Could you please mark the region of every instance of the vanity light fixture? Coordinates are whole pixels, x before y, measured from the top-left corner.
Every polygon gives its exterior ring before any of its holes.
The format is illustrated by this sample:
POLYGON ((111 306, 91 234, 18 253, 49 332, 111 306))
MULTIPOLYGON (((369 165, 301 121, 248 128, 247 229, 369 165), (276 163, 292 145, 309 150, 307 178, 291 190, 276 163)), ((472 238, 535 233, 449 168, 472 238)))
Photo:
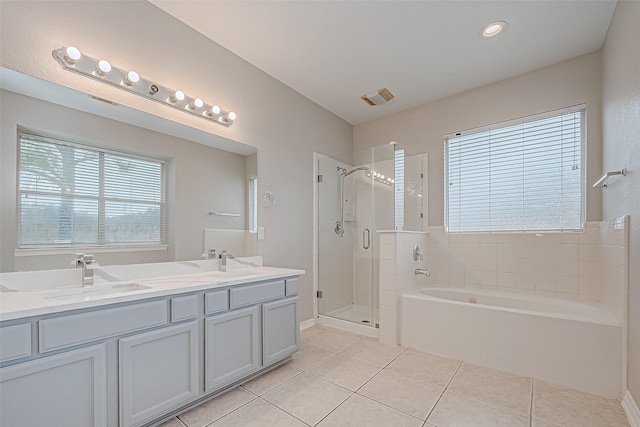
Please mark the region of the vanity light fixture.
POLYGON ((365 175, 369 178, 373 178, 374 181, 391 186, 395 183, 394 179, 390 177, 385 177, 385 175, 375 171, 367 171, 365 175))
POLYGON ((235 112, 222 110, 218 105, 207 104, 200 98, 187 96, 180 90, 174 90, 143 78, 137 73, 131 70, 127 71, 113 66, 106 60, 98 60, 82 54, 79 49, 72 47, 63 47, 52 51, 53 58, 66 70, 74 72, 146 98, 167 105, 176 109, 211 121, 227 127, 231 126, 237 117, 235 112))
POLYGON ((496 21, 491 23, 490 23, 485 26, 481 29, 480 34, 482 37, 489 38, 497 35, 507 28, 507 23, 504 21, 496 21))

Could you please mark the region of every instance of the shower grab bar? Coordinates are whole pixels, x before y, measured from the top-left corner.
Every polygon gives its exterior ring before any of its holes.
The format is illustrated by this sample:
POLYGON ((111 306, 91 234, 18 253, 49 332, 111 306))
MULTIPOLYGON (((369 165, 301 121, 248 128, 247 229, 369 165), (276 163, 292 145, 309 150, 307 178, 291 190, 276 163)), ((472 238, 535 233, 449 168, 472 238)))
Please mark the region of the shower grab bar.
POLYGON ((607 188, 607 184, 605 181, 608 177, 616 175, 619 175, 626 176, 626 168, 624 168, 618 171, 610 171, 605 173, 598 181, 593 184, 592 188, 594 188, 601 187, 606 189, 607 188))
POLYGON ((365 250, 370 248, 370 231, 368 228, 364 228, 366 229, 363 229, 363 247, 365 250), (365 239, 366 236, 366 240, 365 239))
POLYGON ((240 215, 236 213, 232 213, 214 212, 208 212, 208 215, 222 216, 229 217, 239 217, 240 215))

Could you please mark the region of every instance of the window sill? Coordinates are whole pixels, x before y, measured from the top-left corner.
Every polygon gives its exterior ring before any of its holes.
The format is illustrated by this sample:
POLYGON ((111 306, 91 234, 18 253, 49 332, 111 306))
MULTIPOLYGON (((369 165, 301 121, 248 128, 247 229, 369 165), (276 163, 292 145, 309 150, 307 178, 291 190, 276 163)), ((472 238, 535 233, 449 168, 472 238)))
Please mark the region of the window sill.
POLYGON ((158 245, 133 245, 111 246, 72 246, 55 248, 51 247, 43 248, 27 248, 15 249, 14 253, 16 257, 20 257, 42 255, 60 255, 83 252, 96 253, 134 252, 153 251, 165 251, 168 249, 168 245, 160 244, 158 245))

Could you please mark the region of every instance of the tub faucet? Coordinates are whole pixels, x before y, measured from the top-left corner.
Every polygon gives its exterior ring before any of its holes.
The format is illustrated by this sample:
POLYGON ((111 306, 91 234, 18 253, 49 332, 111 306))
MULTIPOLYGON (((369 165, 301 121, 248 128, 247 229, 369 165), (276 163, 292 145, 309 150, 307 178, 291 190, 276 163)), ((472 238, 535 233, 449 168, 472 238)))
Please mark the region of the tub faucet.
POLYGON ((422 269, 418 268, 414 270, 415 275, 421 275, 430 276, 430 273, 428 269, 422 269))
POLYGON ((227 270, 227 260, 230 259, 235 259, 235 257, 230 253, 229 253, 225 250, 223 250, 221 255, 220 256, 221 263, 220 266, 220 271, 226 272, 227 270))
POLYGON ((82 268, 82 286, 87 287, 93 285, 93 270, 100 267, 98 263, 94 259, 92 254, 77 253, 76 258, 72 261, 72 265, 75 265, 76 268, 82 268))

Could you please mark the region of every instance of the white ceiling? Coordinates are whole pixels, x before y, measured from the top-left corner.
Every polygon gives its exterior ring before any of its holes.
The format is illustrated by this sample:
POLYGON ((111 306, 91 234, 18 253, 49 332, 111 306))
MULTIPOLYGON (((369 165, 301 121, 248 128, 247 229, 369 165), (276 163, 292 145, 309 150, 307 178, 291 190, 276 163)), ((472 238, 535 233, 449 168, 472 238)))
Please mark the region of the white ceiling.
POLYGON ((154 4, 303 95, 354 125, 378 118, 457 93, 478 87, 600 49, 603 43, 615 6, 615 0, 526 1, 201 1, 149 0, 154 4), (371 108, 359 96, 385 86, 397 97, 387 104, 371 108), (483 26, 495 20, 505 20, 509 25, 505 32, 491 39, 480 38, 478 34, 483 26))

